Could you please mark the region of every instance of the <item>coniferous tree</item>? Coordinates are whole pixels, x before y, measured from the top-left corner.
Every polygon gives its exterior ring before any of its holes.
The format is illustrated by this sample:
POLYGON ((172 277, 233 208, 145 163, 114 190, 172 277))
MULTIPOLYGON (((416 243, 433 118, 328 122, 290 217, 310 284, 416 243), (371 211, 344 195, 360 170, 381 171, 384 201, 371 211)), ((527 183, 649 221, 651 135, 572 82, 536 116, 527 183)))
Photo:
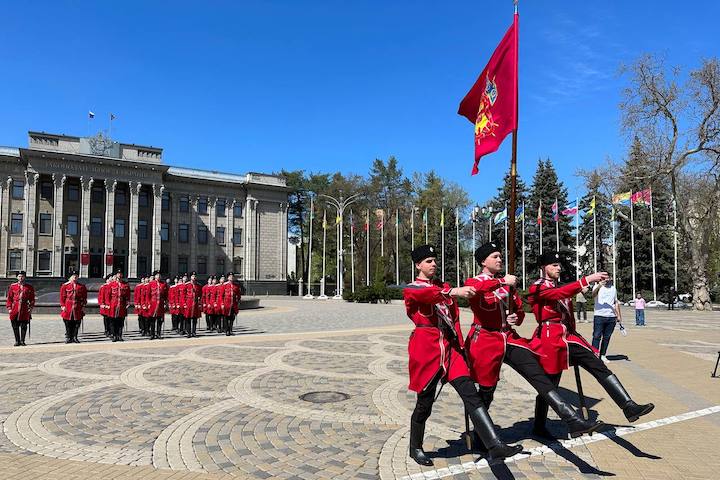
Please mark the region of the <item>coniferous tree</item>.
MULTIPOLYGON (((509 171, 504 178, 503 185, 499 187, 497 195, 491 200, 490 205, 494 213, 503 211, 507 207, 507 213, 509 218, 510 210, 511 178, 509 171)), ((516 258, 514 275, 521 277, 522 273, 522 219, 516 216, 515 253, 516 258)), ((527 209, 530 210, 527 204, 528 196, 528 190, 524 182, 518 174, 516 181, 516 213, 525 203, 527 209)), ((493 239, 505 249, 505 223, 504 221, 496 225, 491 219, 493 231, 493 239)), ((524 218, 526 225, 526 246, 527 244, 527 236, 530 228, 527 224, 528 218, 533 218, 532 214, 528 215, 526 210, 524 218)))

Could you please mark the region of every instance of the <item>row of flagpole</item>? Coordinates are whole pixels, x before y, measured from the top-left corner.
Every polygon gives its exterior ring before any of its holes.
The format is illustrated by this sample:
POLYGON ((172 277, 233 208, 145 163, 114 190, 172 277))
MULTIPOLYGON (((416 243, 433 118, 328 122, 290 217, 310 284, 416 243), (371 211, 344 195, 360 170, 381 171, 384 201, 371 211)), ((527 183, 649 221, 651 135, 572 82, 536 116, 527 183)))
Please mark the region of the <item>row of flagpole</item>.
MULTIPOLYGON (((613 196, 611 216, 612 236, 612 264, 613 278, 617 278, 617 264, 615 209, 625 205, 630 205, 631 267, 631 278, 633 298, 636 294, 636 285, 633 205, 644 205, 650 207, 651 251, 653 299, 657 301, 657 285, 655 261, 654 221, 651 190, 647 189, 637 192, 627 192, 613 196)), ((579 239, 580 217, 579 201, 577 199, 560 212, 557 200, 551 207, 556 230, 556 249, 559 250, 559 213, 568 216, 575 215, 575 241, 576 277, 580 278, 580 243, 579 239)), ((522 207, 517 209, 515 218, 522 221, 521 249, 522 253, 522 287, 526 289, 525 206, 524 201, 522 207)), ((504 210, 493 215, 491 211, 486 217, 489 221, 488 240, 492 241, 492 226, 504 222, 505 246, 508 241, 508 219, 507 204, 504 210)), ((336 278, 340 277, 342 249, 343 223, 343 216, 339 214, 336 218, 336 236, 338 240, 338 247, 336 251, 336 278)), ((593 261, 594 271, 598 270, 597 247, 597 225, 595 211, 595 199, 594 196, 584 216, 593 215, 593 261)), ((399 242, 400 210, 395 210, 395 276, 396 284, 400 284, 399 242)), ((441 238, 441 257, 440 262, 441 280, 445 282, 445 209, 442 207, 440 216, 441 238)), ((366 233, 366 286, 370 286, 370 211, 367 209, 365 227, 366 233)), ((456 247, 456 284, 460 285, 460 252, 459 209, 455 207, 456 247)), ((354 229, 353 212, 350 210, 350 223, 351 289, 355 291, 354 229)), ((375 228, 380 231, 380 254, 384 256, 384 233, 385 213, 383 209, 376 209, 375 213, 379 220, 375 228)), ((674 285, 677 292, 677 216, 673 202, 674 250, 674 285)), ((323 244, 322 279, 326 278, 326 263, 327 219, 325 209, 323 215, 323 244)), ((539 205, 537 222, 539 231, 539 250, 542 255, 543 241, 542 205, 539 205)), ((312 258, 312 238, 314 214, 314 202, 311 196, 310 203, 310 221, 309 258, 312 258)), ((471 216, 472 228, 472 246, 474 251, 476 247, 476 234, 477 208, 471 216)), ((415 224, 414 220, 416 208, 412 208, 411 218, 411 250, 415 248, 415 224)), ((423 215, 423 227, 426 244, 428 241, 428 208, 423 215)), ((319 298, 326 298, 324 280, 321 281, 319 298)), ((312 262, 308 263, 308 280, 312 280, 312 262)), ((505 265, 508 265, 508 248, 505 248, 505 265)), ((476 273, 476 266, 473 260, 473 277, 476 273)))

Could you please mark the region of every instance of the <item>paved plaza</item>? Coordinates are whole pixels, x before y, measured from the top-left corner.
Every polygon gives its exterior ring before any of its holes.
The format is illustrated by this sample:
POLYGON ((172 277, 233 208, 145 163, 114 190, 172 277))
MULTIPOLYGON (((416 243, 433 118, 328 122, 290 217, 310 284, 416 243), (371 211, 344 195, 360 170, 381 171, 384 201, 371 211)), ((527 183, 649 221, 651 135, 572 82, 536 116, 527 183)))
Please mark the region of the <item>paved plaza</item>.
MULTIPOLYGON (((0 347, 0 479, 266 479, 529 478, 702 479, 720 478, 720 378, 710 378, 720 346, 720 313, 647 311, 647 327, 635 327, 630 310, 625 311, 628 336, 613 335, 609 353, 610 366, 638 402, 655 402, 656 409, 629 428, 621 412, 587 373, 582 376, 591 414, 617 426, 593 437, 543 444, 528 436, 535 394, 515 372, 505 367, 490 413, 506 441, 523 443, 526 451, 502 465, 490 465, 464 448, 460 438, 464 425, 460 399, 451 388, 444 388, 428 423, 425 448, 435 460, 435 467, 420 467, 407 457, 409 419, 415 396, 407 391, 407 339, 412 327, 401 304, 364 305, 273 297, 262 298, 263 308, 239 313, 234 337, 200 333, 200 338, 186 339, 168 334, 161 341, 148 341, 131 334, 123 343, 111 343, 100 336, 101 319, 89 317, 79 344, 61 344, 64 330, 60 319, 39 315, 33 322, 29 347, 0 347)), ((563 375, 563 394, 577 405, 573 374, 563 375)), ((13 345, 9 321, 0 330, 0 345, 13 345)), ((553 416, 550 430, 562 436, 565 427, 553 416)), ((519 333, 529 336, 534 324, 531 315, 519 333)), ((591 323, 580 323, 580 331, 590 339, 591 323)), ((135 318, 127 322, 131 332, 138 327, 135 318)), ((464 325, 472 318, 467 310, 462 312, 464 325)))

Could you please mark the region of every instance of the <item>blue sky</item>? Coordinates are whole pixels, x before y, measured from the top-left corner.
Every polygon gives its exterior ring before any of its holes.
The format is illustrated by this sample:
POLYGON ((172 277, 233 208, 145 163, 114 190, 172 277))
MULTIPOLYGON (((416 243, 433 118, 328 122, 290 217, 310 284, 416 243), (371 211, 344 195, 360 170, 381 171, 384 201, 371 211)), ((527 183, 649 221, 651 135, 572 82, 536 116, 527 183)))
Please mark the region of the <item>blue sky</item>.
MULTIPOLYGON (((355 1, 295 1, 177 2, 5 2, 0 31, 1 86, 0 145, 26 146, 28 129, 79 135, 88 135, 87 110, 96 112, 90 131, 107 130, 109 112, 116 114, 112 136, 119 141, 164 147, 168 164, 241 173, 249 171, 272 172, 282 168, 366 174, 373 159, 395 155, 406 173, 433 170, 465 187, 478 203, 494 195, 510 160, 509 138, 498 152, 482 159, 480 176, 470 177, 473 149, 471 124, 456 114, 457 105, 474 81, 512 20, 512 1, 355 1)), ((575 170, 623 156, 628 140, 620 129, 618 105, 625 79, 618 76, 618 66, 648 52, 664 55, 668 63, 688 69, 698 66, 702 58, 718 54, 720 2, 710 0, 688 4, 667 1, 599 2, 520 0, 520 92, 519 173, 529 184, 539 156, 553 159, 572 196, 583 194, 575 170)))

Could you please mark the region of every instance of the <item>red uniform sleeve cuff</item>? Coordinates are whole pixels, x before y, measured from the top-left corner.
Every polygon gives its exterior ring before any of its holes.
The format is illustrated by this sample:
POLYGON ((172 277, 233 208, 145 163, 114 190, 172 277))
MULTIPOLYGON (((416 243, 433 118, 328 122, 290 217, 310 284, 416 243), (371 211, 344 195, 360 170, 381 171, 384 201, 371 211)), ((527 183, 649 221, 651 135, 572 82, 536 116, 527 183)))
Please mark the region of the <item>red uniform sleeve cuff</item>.
POLYGON ((584 288, 588 287, 589 285, 589 281, 588 283, 587 277, 581 277, 580 281, 580 285, 584 288))
POLYGON ((453 289, 449 287, 450 288, 448 288, 441 290, 441 294, 444 296, 449 298, 451 295, 450 296, 450 291, 453 289))

